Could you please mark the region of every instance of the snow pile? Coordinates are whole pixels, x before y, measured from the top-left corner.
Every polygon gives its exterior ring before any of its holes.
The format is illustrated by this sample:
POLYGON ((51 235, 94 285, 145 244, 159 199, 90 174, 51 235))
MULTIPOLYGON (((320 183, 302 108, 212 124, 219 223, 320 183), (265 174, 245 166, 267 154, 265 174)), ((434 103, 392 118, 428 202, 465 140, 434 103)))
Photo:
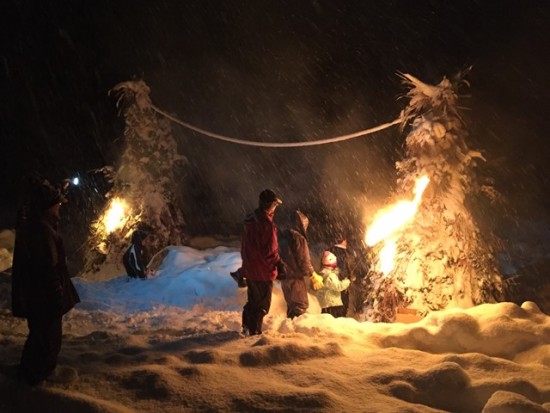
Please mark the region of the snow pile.
POLYGON ((200 251, 187 247, 169 247, 167 255, 159 269, 157 275, 149 279, 132 279, 124 275, 106 281, 98 282, 82 279, 75 279, 75 283, 83 302, 78 308, 86 310, 137 311, 148 311, 159 306, 171 306, 183 308, 191 308, 196 305, 225 310, 237 310, 243 306, 235 298, 236 286, 233 280, 229 275, 229 271, 234 271, 240 264, 240 253, 225 247, 220 247, 210 250, 200 251))
POLYGON ((321 313, 313 297, 310 312, 293 320, 286 319, 284 302, 279 288, 275 288, 272 310, 265 320, 265 334, 260 337, 240 337, 240 311, 246 299, 246 290, 239 290, 227 273, 241 265, 237 249, 222 247, 201 251, 186 247, 171 247, 156 277, 145 280, 128 280, 124 275, 107 281, 75 280, 83 302, 65 318, 63 346, 56 375, 40 387, 30 389, 16 382, 14 373, 26 334, 25 322, 11 317, 7 308, 9 276, 0 276, 0 340, 3 350, 0 356, 0 411, 83 412, 179 412, 183 411, 250 412, 332 412, 336 411, 387 412, 550 412, 550 319, 529 301, 521 306, 509 303, 484 305, 466 310, 455 309, 432 313, 416 324, 361 323, 349 318, 336 319, 321 313))

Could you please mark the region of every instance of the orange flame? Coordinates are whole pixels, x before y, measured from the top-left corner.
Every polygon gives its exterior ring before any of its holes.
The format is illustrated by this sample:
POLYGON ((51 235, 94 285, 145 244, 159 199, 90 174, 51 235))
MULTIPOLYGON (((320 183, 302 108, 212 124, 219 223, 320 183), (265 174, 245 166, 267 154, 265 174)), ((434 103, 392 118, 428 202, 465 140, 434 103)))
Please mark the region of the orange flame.
POLYGON ((395 235, 399 230, 412 220, 416 213, 424 192, 430 180, 425 175, 416 180, 413 199, 400 201, 378 212, 373 222, 366 232, 365 243, 369 246, 377 245, 380 241, 384 241, 384 246, 380 252, 378 270, 386 275, 392 271, 395 266, 395 257, 397 249, 396 244, 397 237, 395 235))
POLYGON ((128 213, 129 207, 126 201, 120 198, 116 197, 112 199, 108 209, 101 220, 103 224, 106 235, 115 231, 124 227, 129 218, 128 213))
POLYGON ((131 209, 127 202, 124 199, 117 197, 111 199, 107 209, 99 219, 92 224, 92 229, 98 242, 96 247, 102 254, 108 254, 108 240, 109 235, 116 231, 123 229, 127 224, 131 217, 131 209))

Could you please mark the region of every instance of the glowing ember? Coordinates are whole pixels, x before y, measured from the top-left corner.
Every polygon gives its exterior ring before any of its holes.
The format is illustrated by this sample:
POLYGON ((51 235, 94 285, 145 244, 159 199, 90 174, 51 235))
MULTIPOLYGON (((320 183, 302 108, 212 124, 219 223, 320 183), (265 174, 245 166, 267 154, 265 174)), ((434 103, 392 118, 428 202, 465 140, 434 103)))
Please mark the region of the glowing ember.
POLYGON ((116 230, 121 228, 125 225, 128 220, 128 212, 129 208, 127 203, 122 199, 116 197, 111 200, 110 205, 102 220, 105 230, 106 234, 109 234, 116 230))
POLYGON ((423 176, 416 180, 414 191, 414 199, 400 201, 393 205, 380 211, 377 215, 374 221, 368 229, 365 237, 365 241, 368 246, 373 246, 382 241, 386 242, 380 253, 379 271, 386 274, 392 271, 395 265, 394 260, 396 253, 396 239, 391 237, 405 225, 412 220, 416 213, 424 192, 430 180, 427 176, 423 176))

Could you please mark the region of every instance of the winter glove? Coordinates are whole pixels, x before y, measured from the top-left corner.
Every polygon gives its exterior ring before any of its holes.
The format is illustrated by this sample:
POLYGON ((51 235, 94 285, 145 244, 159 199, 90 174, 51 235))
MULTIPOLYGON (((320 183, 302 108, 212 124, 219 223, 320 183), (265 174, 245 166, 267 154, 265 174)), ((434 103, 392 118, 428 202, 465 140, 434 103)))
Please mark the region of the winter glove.
POLYGON ((322 276, 321 276, 314 271, 313 272, 310 277, 310 279, 312 284, 312 288, 315 290, 317 290, 323 287, 323 280, 322 276))
POLYGON ((246 278, 244 276, 242 272, 242 268, 238 268, 235 272, 230 272, 231 277, 237 282, 239 288, 246 288, 247 286, 246 278))
POLYGON ((287 267, 286 269, 286 265, 281 259, 276 265, 277 271, 277 275, 276 279, 281 280, 285 279, 286 277, 287 267))

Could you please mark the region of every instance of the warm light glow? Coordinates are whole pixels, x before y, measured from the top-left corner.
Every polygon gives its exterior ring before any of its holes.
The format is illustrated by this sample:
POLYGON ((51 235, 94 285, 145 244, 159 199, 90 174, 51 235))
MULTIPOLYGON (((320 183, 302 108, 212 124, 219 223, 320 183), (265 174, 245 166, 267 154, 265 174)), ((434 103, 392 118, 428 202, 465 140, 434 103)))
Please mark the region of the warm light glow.
POLYGON ((399 202, 383 210, 377 217, 369 228, 366 235, 365 241, 368 246, 374 246, 379 242, 389 237, 405 224, 412 219, 416 211, 415 205, 413 201, 399 201, 399 202))
POLYGON ((109 202, 105 211, 99 219, 92 224, 92 230, 96 241, 95 248, 101 253, 107 255, 111 247, 113 240, 122 238, 126 238, 131 235, 132 229, 135 228, 140 221, 141 215, 138 208, 130 206, 128 202, 120 197, 113 197, 109 202))
POLYGON ((379 255, 379 259, 378 266, 377 270, 385 275, 389 273, 394 269, 395 265, 394 258, 396 254, 397 249, 397 245, 395 239, 392 239, 385 241, 384 245, 379 255))
POLYGON ((415 195, 414 202, 417 206, 419 205, 422 197, 423 193, 425 190, 430 181, 429 177, 425 175, 416 180, 415 187, 413 191, 415 195))
POLYGON ((128 219, 128 212, 129 208, 127 202, 120 198, 116 197, 111 200, 110 205, 102 220, 107 235, 119 229, 124 227, 128 219))
POLYGON ((391 272, 395 266, 394 259, 396 252, 396 240, 391 238, 395 233, 412 220, 416 213, 424 192, 430 180, 427 176, 421 176, 416 182, 414 190, 414 198, 411 200, 402 200, 380 211, 367 231, 365 238, 365 243, 369 246, 373 246, 384 240, 385 244, 380 253, 380 257, 379 270, 385 274, 391 272))

